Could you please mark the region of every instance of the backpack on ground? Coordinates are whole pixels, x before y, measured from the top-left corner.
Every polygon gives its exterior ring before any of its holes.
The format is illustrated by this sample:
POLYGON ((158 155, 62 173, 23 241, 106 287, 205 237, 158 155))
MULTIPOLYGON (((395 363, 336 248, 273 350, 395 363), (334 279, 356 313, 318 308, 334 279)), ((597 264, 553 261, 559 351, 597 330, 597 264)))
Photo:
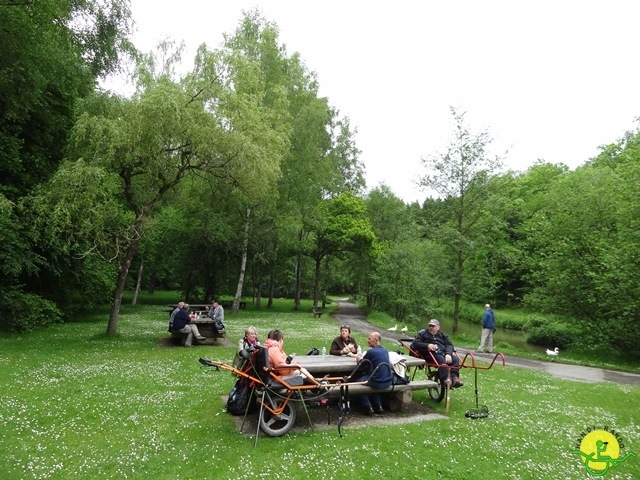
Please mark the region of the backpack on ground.
POLYGON ((252 391, 250 384, 250 380, 244 377, 240 377, 230 391, 226 407, 227 411, 228 412, 233 415, 244 415, 248 408, 248 412, 253 414, 257 409, 256 400, 255 396, 251 395, 252 391))

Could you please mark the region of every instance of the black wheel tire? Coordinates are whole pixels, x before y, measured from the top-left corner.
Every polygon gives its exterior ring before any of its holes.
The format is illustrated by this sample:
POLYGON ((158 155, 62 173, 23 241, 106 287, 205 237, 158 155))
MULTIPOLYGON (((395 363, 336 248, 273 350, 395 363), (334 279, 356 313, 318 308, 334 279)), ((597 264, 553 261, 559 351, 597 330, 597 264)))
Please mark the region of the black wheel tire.
POLYGON ((285 406, 280 416, 276 416, 267 410, 264 409, 260 418, 260 429, 266 434, 273 437, 277 437, 286 434, 294 425, 296 418, 296 410, 291 401, 288 401, 285 406))
POLYGON ((440 380, 436 369, 433 371, 427 374, 429 380, 431 380, 437 383, 437 387, 433 388, 429 388, 428 391, 430 398, 435 401, 440 402, 444 399, 446 391, 445 387, 440 380))

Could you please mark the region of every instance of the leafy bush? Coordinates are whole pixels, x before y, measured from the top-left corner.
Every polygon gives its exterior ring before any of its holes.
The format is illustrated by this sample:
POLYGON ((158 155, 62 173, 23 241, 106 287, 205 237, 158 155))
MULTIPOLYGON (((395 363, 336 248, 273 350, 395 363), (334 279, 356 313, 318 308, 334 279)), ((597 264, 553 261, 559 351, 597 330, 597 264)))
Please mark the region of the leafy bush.
POLYGON ((556 323, 543 323, 530 329, 527 341, 529 343, 542 346, 553 347, 558 347, 563 349, 567 349, 573 345, 577 334, 570 327, 564 324, 556 323))
POLYGON ((550 323, 547 318, 531 315, 527 318, 527 322, 524 326, 525 330, 531 330, 531 329, 543 327, 550 323))
POLYGON ((62 319, 61 312, 54 303, 37 295, 25 293, 13 289, 12 291, 2 294, 0 304, 0 327, 4 330, 22 332, 29 331, 46 326, 53 323, 61 323, 62 319))
POLYGON ((513 345, 506 341, 500 341, 494 345, 494 350, 501 352, 506 351, 517 351, 517 348, 513 346, 513 345))
POLYGON ((499 320, 500 321, 496 320, 497 325, 498 325, 502 328, 516 330, 524 330, 525 326, 522 321, 515 318, 506 318, 502 315, 500 315, 499 320))
MULTIPOLYGON (((464 304, 460 304, 459 320, 472 323, 477 324, 481 323, 482 317, 482 312, 479 312, 478 307, 469 306, 464 304)), ((453 318, 454 316, 453 302, 451 304, 439 309, 445 316, 453 318)), ((434 316, 434 318, 438 318, 438 316, 434 316)))

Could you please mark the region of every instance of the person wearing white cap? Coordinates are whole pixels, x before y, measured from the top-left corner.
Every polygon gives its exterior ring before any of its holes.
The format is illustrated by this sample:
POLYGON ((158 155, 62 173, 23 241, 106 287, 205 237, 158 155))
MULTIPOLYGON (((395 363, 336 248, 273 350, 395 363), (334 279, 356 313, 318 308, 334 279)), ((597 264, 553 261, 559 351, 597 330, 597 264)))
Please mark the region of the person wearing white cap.
POLYGON ((486 304, 482 322, 481 342, 477 351, 481 353, 485 351, 485 345, 487 353, 492 353, 493 347, 493 336, 496 330, 495 327, 495 318, 493 310, 491 308, 490 304, 486 304))
POLYGON ((435 319, 431 319, 426 330, 420 330, 411 345, 411 349, 420 352, 423 357, 428 363, 432 363, 434 358, 438 365, 446 365, 438 369, 438 373, 440 378, 443 383, 447 380, 450 370, 451 388, 463 387, 463 383, 459 377, 459 359, 455 352, 455 348, 449 338, 444 333, 440 332, 440 325, 439 321, 435 319))

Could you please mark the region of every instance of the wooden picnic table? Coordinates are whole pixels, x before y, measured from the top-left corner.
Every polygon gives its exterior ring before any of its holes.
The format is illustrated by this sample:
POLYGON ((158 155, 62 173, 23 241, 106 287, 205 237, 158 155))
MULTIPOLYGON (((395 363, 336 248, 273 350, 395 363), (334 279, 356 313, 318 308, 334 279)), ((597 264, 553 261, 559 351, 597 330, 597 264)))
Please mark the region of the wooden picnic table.
MULTIPOLYGON (((297 364, 305 368, 317 379, 327 375, 332 377, 351 374, 357 364, 355 357, 326 355, 312 355, 310 356, 297 356, 292 360, 292 364, 297 364)), ((383 401, 391 411, 397 411, 401 409, 402 404, 409 404, 412 400, 412 391, 438 387, 436 383, 430 380, 417 380, 405 385, 396 385, 382 389, 376 389, 363 385, 353 385, 349 387, 349 395, 360 395, 375 392, 384 393, 383 401)), ((415 368, 425 365, 425 360, 407 355, 401 355, 407 367, 415 368)), ((329 391, 328 397, 334 397, 339 396, 341 390, 336 388, 329 391)))
MULTIPOLYGON (((189 311, 200 312, 206 314, 207 308, 211 308, 212 303, 202 304, 189 303, 189 311)), ((220 301, 219 303, 225 310, 231 308, 233 304, 233 301, 228 301, 220 301)), ((239 301, 239 309, 246 309, 247 301, 239 301)), ((167 304, 168 311, 173 311, 177 306, 177 304, 167 304)))
POLYGON ((201 334, 209 339, 213 339, 214 341, 219 338, 225 338, 226 335, 224 330, 220 332, 215 330, 213 327, 215 322, 210 318, 205 316, 201 316, 193 319, 189 323, 196 324, 201 334))
MULTIPOLYGON (((295 356, 292 362, 300 365, 305 368, 316 377, 328 374, 332 375, 339 374, 350 374, 355 368, 357 364, 355 357, 328 355, 324 356, 320 355, 310 355, 306 356, 295 356)), ((425 360, 407 355, 401 355, 407 367, 417 367, 425 365, 425 360)))
MULTIPOLYGON (((194 345, 202 344, 211 345, 215 343, 218 338, 226 338, 226 331, 217 331, 213 328, 214 320, 201 314, 201 316, 191 319, 189 323, 196 324, 201 335, 207 338, 205 341, 194 342, 194 345)), ((186 334, 178 332, 172 332, 172 338, 182 340, 186 334)))

